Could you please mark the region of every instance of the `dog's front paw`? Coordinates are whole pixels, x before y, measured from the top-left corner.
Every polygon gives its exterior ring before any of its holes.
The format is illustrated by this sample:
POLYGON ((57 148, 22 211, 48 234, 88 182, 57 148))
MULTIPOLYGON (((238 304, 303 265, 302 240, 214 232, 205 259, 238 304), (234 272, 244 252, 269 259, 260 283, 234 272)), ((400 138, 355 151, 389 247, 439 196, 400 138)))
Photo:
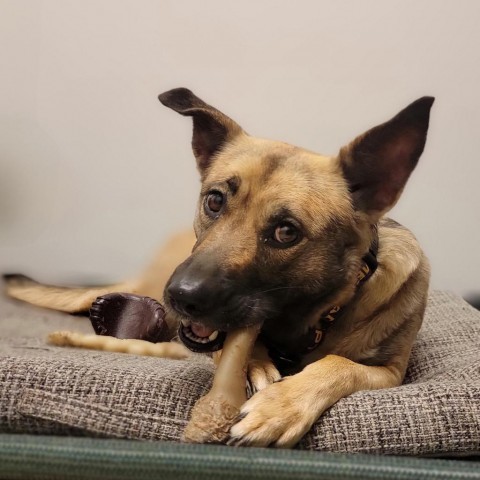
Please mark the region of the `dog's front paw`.
POLYGON ((304 394, 294 376, 285 378, 281 381, 268 386, 256 394, 242 406, 240 417, 242 419, 232 427, 230 432, 231 436, 230 444, 239 445, 248 445, 260 447, 274 446, 285 448, 293 447, 309 430, 317 418, 312 398, 304 394))
POLYGON ((277 369, 270 359, 253 359, 249 361, 247 377, 253 393, 259 392, 269 385, 280 380, 281 376, 277 369))

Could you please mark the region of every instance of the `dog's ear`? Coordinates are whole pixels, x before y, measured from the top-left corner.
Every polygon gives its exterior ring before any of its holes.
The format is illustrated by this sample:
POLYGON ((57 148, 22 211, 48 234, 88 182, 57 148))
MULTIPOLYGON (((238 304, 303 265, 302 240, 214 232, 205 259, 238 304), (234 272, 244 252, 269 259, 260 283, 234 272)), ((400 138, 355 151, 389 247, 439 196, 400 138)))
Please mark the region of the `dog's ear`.
POLYGON ((209 166, 214 155, 220 151, 224 145, 230 141, 243 131, 241 127, 224 114, 195 96, 191 91, 185 88, 178 88, 166 92, 159 95, 159 99, 162 104, 185 116, 193 116, 193 129, 192 148, 197 161, 198 167, 201 173, 209 166))
POLYGON ((339 156, 340 165, 349 186, 355 208, 366 213, 375 221, 382 215, 395 205, 424 148, 428 129, 430 109, 434 101, 434 97, 422 97, 411 104, 386 123, 373 128, 357 138, 347 146, 341 149, 339 156))

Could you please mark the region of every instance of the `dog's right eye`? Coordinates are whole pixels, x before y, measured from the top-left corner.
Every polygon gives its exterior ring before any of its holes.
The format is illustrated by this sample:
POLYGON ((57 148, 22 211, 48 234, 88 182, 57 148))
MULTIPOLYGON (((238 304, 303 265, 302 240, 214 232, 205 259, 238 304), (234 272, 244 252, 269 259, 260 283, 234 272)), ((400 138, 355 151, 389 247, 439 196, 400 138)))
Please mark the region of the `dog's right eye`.
POLYGON ((279 244, 285 246, 292 244, 298 240, 299 236, 299 231, 295 226, 288 222, 281 222, 275 229, 273 237, 274 241, 279 244))
POLYGON ((267 231, 267 234, 263 240, 263 242, 274 248, 283 248, 281 249, 289 248, 299 243, 303 237, 300 228, 289 221, 282 221, 274 226, 271 230, 267 231))
POLYGON ((205 205, 205 212, 210 216, 214 218, 218 217, 219 214, 222 210, 224 206, 225 201, 224 200, 224 196, 221 192, 217 191, 211 191, 206 197, 204 207, 205 205))

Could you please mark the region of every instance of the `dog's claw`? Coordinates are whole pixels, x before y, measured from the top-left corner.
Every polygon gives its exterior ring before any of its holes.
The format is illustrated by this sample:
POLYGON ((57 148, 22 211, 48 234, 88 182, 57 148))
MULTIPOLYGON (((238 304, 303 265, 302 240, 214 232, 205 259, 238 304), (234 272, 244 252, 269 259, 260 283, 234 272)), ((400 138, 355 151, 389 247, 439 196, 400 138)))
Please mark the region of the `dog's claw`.
POLYGON ((226 443, 227 446, 231 446, 236 447, 241 446, 241 443, 238 438, 232 437, 230 437, 228 441, 226 443))
POLYGON ((297 444, 310 428, 316 419, 316 413, 307 407, 313 399, 309 398, 298 398, 298 386, 294 377, 287 377, 284 381, 274 383, 257 393, 245 403, 241 410, 238 421, 230 430, 231 439, 229 444, 237 446, 248 445, 258 447, 266 447, 289 448, 297 444))
POLYGON ((243 413, 241 412, 237 417, 235 421, 235 423, 237 423, 244 419, 246 417, 247 413, 243 413))

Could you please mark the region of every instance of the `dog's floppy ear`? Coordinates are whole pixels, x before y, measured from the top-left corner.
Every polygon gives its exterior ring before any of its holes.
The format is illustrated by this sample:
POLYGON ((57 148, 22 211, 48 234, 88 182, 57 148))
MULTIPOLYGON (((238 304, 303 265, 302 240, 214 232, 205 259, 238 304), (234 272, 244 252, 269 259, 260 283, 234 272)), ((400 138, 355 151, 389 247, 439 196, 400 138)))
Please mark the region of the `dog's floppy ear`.
POLYGON ((209 166, 212 159, 217 152, 227 143, 243 131, 241 127, 224 114, 195 96, 191 91, 185 88, 177 88, 158 95, 159 100, 162 104, 185 116, 193 116, 193 129, 192 148, 197 161, 198 167, 201 173, 209 166))
POLYGON ((434 101, 434 97, 422 97, 411 104, 386 123, 373 128, 357 138, 347 146, 341 149, 339 156, 340 165, 349 186, 355 208, 366 213, 375 221, 383 214, 394 206, 400 195, 424 148, 428 129, 430 109, 434 101))

